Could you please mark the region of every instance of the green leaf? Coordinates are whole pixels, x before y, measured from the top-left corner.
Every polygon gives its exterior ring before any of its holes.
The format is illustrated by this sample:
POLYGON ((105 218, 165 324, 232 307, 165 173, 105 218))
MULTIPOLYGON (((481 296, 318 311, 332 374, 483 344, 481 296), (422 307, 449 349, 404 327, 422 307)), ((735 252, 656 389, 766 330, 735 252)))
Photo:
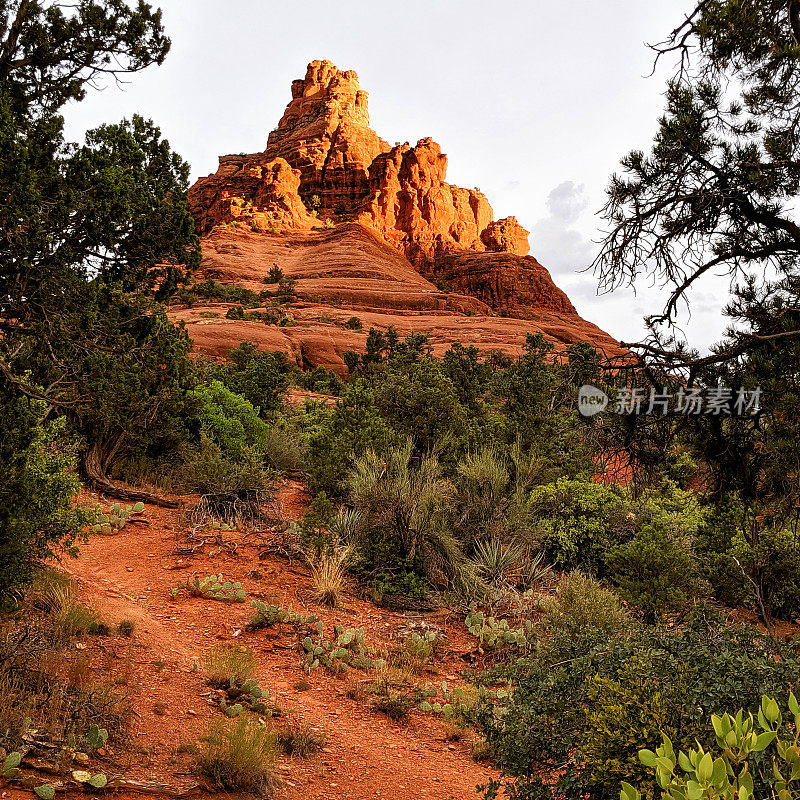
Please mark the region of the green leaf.
POLYGON ((630 784, 624 781, 621 783, 620 800, 639 800, 641 796, 639 792, 630 784))
POLYGON ((697 782, 693 781, 688 781, 686 786, 687 792, 687 796, 688 800, 700 800, 703 796, 703 788, 697 782))
POLYGON ((788 706, 791 713, 796 716, 796 715, 800 714, 800 705, 797 700, 793 692, 790 692, 788 702, 788 706))
POLYGON ((727 776, 727 766, 725 760, 721 757, 714 760, 712 776, 711 780, 713 784, 718 787, 722 786, 727 776))
POLYGON ((758 735, 755 746, 752 748, 754 752, 761 752, 773 742, 777 735, 774 731, 768 731, 758 735))
POLYGON ((713 771, 713 760, 710 753, 706 753, 701 759, 697 767, 697 776, 702 783, 707 783, 711 778, 713 771))
POLYGON ((643 749, 638 752, 639 759, 643 765, 650 768, 654 768, 656 765, 656 756, 654 752, 648 749, 643 749))
POLYGON ((53 800, 55 795, 55 791, 54 787, 50 784, 44 784, 34 788, 34 792, 37 796, 43 800, 53 800))
POLYGON ((99 789, 103 788, 108 784, 107 776, 103 773, 98 773, 90 778, 89 783, 92 787, 99 789))
POLYGON ((771 723, 777 722, 780 715, 779 707, 776 701, 772 698, 762 697, 762 710, 766 719, 771 723))

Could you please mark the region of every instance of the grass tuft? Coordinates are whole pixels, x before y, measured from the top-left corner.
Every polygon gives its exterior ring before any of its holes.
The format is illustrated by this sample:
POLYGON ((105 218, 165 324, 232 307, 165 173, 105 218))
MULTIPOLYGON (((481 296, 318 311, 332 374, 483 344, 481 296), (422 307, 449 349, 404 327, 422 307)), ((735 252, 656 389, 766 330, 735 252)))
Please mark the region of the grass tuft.
POLYGON ((221 720, 214 723, 197 758, 197 767, 220 788, 235 792, 248 792, 261 797, 271 796, 277 783, 274 770, 275 759, 278 751, 277 736, 248 714, 235 723, 221 720))
POLYGON ((207 681, 210 685, 220 688, 227 687, 232 684, 236 686, 241 686, 254 675, 257 664, 256 656, 251 649, 235 644, 221 643, 214 646, 207 651, 203 659, 203 666, 207 681))

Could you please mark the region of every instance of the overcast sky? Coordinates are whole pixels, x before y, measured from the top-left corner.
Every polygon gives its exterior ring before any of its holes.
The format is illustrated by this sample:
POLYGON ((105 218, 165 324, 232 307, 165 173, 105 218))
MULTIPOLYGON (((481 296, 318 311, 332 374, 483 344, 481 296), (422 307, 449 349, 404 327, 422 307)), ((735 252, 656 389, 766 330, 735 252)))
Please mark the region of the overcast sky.
MULTIPOLYGON (((112 85, 67 110, 68 133, 77 140, 86 128, 138 113, 155 120, 177 151, 192 164, 192 179, 215 171, 219 154, 260 151, 290 99, 290 80, 304 76, 307 62, 327 57, 343 69, 355 69, 369 97, 371 125, 390 144, 432 136, 449 158, 449 182, 483 190, 499 218, 514 214, 530 232, 531 253, 549 269, 583 316, 624 341, 641 337, 643 315, 659 310, 666 293, 643 282, 636 288, 597 297, 595 277, 584 270, 595 256, 602 223, 595 215, 604 202, 604 189, 621 156, 633 148, 649 148, 663 104, 664 70, 649 78, 653 57, 644 44, 662 39, 692 4, 689 0, 564 0, 502 0, 492 3, 473 0, 352 0, 295 2, 263 0, 158 0, 173 47, 164 65, 133 77, 123 91, 112 85)), ((710 277, 692 295, 692 319, 682 321, 691 344, 703 348, 717 340, 725 326, 721 313, 728 282, 710 277)))

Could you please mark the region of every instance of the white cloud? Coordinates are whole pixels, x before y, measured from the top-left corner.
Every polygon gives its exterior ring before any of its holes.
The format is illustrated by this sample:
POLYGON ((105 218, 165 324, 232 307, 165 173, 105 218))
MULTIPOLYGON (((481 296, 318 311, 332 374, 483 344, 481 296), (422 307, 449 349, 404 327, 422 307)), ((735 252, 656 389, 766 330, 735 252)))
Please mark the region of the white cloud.
MULTIPOLYGON (((594 259, 595 245, 574 227, 588 206, 588 199, 585 195, 583 184, 578 184, 568 180, 559 184, 549 193, 547 202, 548 216, 541 218, 532 226, 531 237, 532 251, 536 258, 550 270, 552 274, 559 276, 574 275, 576 271, 585 269, 594 259)), ((594 282, 591 276, 583 276, 582 289, 594 289, 594 282)))

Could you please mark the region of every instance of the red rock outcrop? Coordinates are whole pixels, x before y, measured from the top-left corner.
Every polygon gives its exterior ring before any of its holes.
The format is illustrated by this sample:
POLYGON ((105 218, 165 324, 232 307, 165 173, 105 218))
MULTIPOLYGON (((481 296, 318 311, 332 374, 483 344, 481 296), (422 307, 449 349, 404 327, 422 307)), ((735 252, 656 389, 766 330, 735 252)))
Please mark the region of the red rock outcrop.
POLYGON ((316 195, 321 199, 321 212, 350 211, 360 204, 369 191, 368 170, 375 158, 390 147, 369 127, 368 94, 360 88, 357 74, 353 70, 342 71, 330 62, 323 60, 310 63, 304 79, 292 83, 292 98, 275 130, 270 133, 265 154, 269 158, 282 157, 301 172, 300 194, 304 197, 316 195))
POLYGON ((302 229, 311 227, 317 222, 307 211, 299 195, 300 172, 294 169, 282 158, 257 160, 234 156, 220 157, 220 168, 215 175, 200 179, 189 192, 189 206, 201 234, 207 233, 216 226, 234 221, 246 223, 253 230, 274 233, 281 229, 302 229))
POLYGON ((522 256, 528 255, 530 251, 528 240, 529 232, 519 224, 514 215, 491 223, 481 232, 481 241, 489 251, 513 253, 522 256))
POLYGON ((413 148, 406 143, 376 157, 369 170, 371 192, 364 211, 357 217, 358 221, 372 228, 403 251, 412 263, 423 268, 430 268, 439 256, 460 249, 484 249, 480 234, 492 221, 493 212, 485 196, 479 191, 460 188, 446 183, 447 158, 432 139, 424 138, 413 148))
POLYGON ((581 317, 542 265, 529 255, 528 233, 513 216, 496 221, 487 199, 479 190, 459 188, 446 182, 447 157, 430 137, 391 148, 369 128, 366 93, 361 90, 355 71, 340 71, 329 61, 310 63, 305 78, 292 83, 292 99, 263 153, 221 157, 218 172, 200 180, 190 190, 190 205, 203 238, 203 258, 198 276, 263 292, 264 280, 274 264, 295 280, 296 300, 288 306, 270 307, 267 320, 283 316, 282 324, 266 324, 263 318, 226 319, 226 304, 214 303, 171 311, 172 318, 185 320, 197 349, 219 357, 246 338, 267 349, 282 350, 300 366, 324 366, 345 374, 344 351, 364 349, 367 329, 394 326, 401 335, 416 331, 429 333, 435 354, 458 342, 520 354, 528 332, 541 331, 559 351, 572 342, 587 341, 611 355, 623 354, 616 340, 581 317), (344 324, 354 316, 362 322, 362 331, 344 324), (308 213, 313 195, 319 196, 318 213, 308 213))
POLYGON ((487 252, 461 252, 442 259, 438 273, 454 291, 474 296, 502 315, 525 319, 535 319, 538 313, 544 309, 557 313, 577 316, 577 312, 565 293, 555 285, 548 271, 531 256, 521 256, 511 253, 487 252))

